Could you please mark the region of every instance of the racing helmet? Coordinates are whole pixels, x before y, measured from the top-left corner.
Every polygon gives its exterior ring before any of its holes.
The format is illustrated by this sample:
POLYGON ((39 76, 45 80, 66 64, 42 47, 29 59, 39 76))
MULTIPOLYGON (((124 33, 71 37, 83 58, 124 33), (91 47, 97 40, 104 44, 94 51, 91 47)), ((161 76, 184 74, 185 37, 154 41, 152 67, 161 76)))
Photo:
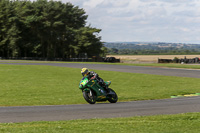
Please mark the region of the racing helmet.
POLYGON ((83 77, 87 76, 89 73, 89 72, 88 68, 82 68, 81 73, 83 77))

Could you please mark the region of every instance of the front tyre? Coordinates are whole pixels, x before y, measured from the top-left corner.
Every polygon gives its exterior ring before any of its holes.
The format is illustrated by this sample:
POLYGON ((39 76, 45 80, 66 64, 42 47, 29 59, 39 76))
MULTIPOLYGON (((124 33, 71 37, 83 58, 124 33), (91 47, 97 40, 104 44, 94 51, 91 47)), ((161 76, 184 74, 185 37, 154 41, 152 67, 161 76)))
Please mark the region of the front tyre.
POLYGON ((110 92, 113 93, 108 100, 110 103, 116 103, 118 101, 118 97, 114 90, 110 89, 110 92))
POLYGON ((83 96, 86 101, 91 104, 95 104, 96 102, 96 98, 93 92, 91 90, 89 91, 83 91, 83 96))

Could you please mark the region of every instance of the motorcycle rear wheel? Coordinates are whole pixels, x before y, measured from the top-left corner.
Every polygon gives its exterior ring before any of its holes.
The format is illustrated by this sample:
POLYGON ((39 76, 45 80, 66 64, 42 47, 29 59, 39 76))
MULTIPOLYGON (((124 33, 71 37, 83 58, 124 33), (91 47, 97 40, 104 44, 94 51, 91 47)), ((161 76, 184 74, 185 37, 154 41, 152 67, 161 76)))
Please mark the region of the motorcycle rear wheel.
POLYGON ((86 101, 90 104, 95 104, 96 102, 96 98, 93 92, 91 91, 83 91, 83 96, 86 101))
POLYGON ((109 90, 111 91, 115 94, 111 96, 108 100, 110 103, 116 103, 118 101, 118 97, 115 91, 111 89, 109 90))

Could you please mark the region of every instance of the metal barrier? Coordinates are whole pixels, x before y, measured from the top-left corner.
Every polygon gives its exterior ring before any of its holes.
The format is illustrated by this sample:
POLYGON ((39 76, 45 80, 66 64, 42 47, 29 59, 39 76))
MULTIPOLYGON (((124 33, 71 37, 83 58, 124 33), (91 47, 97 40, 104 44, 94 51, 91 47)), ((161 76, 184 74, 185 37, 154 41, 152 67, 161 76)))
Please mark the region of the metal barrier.
POLYGON ((197 58, 187 59, 186 57, 183 59, 177 59, 179 58, 171 59, 158 59, 158 63, 182 63, 191 64, 200 63, 200 58, 196 57, 197 58))
POLYGON ((112 62, 112 63, 116 62, 120 62, 120 59, 116 59, 115 57, 97 57, 95 56, 91 58, 50 58, 34 57, 0 57, 0 60, 30 60, 45 61, 65 61, 80 62, 112 62))

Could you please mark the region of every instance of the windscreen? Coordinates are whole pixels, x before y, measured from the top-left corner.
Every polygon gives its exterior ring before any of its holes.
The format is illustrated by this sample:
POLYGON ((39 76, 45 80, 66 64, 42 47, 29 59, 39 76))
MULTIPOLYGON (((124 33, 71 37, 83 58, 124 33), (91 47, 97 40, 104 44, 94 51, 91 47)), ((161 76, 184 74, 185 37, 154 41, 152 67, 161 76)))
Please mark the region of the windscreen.
POLYGON ((80 85, 84 86, 85 85, 88 83, 88 78, 87 77, 83 77, 81 81, 80 80, 80 85))

